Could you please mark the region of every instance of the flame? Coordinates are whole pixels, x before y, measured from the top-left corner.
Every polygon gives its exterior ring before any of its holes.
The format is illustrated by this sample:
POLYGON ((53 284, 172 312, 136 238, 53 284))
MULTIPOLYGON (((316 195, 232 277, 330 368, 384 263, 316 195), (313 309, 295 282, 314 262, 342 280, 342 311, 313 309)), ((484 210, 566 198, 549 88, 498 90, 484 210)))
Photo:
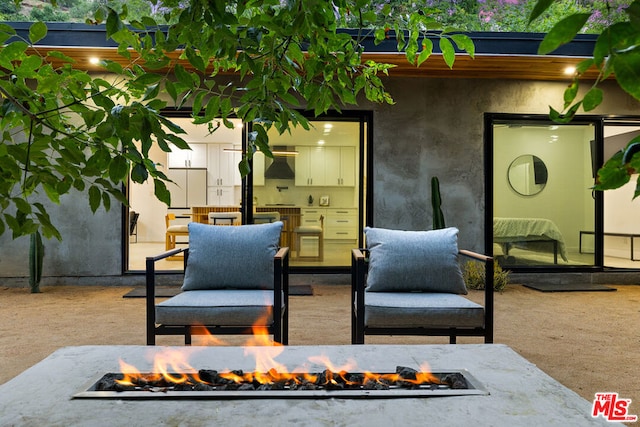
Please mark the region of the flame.
POLYGON ((154 382, 163 380, 170 384, 179 384, 194 380, 200 381, 197 371, 187 362, 187 355, 179 350, 166 347, 154 355, 152 373, 146 374, 141 374, 137 368, 125 362, 121 358, 120 365, 123 379, 115 381, 120 385, 129 386, 138 385, 142 383, 154 382))
MULTIPOLYGON (((275 359, 285 350, 282 345, 273 341, 266 326, 270 312, 257 320, 252 328, 252 334, 245 344, 244 355, 255 359, 255 370, 251 372, 231 371, 219 373, 219 377, 241 384, 246 383, 272 384, 285 382, 300 384, 304 382, 326 386, 345 384, 349 386, 366 386, 370 383, 394 383, 401 382, 415 385, 441 382, 432 372, 428 363, 422 363, 414 378, 403 378, 399 373, 385 373, 363 372, 359 375, 351 375, 350 372, 358 372, 357 362, 350 358, 343 365, 336 365, 325 354, 309 357, 308 361, 315 365, 321 366, 325 371, 321 374, 310 373, 308 367, 298 367, 291 374, 286 366, 275 359), (320 378, 324 378, 324 384, 319 384, 320 378)), ((197 372, 187 361, 188 353, 179 348, 166 347, 154 354, 152 374, 141 374, 137 368, 120 359, 120 365, 123 379, 117 381, 121 386, 139 386, 163 380, 167 384, 176 384, 202 382, 197 372)), ((193 326, 193 334, 203 336, 203 341, 208 345, 225 345, 226 343, 214 336, 203 326, 193 326)))

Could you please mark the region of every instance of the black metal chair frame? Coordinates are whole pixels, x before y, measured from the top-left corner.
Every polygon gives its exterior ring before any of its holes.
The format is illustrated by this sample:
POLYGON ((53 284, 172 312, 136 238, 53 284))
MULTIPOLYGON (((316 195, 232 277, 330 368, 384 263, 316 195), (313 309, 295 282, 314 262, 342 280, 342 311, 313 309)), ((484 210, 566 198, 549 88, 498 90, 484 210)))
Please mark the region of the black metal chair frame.
POLYGON ((364 292, 366 285, 366 275, 368 268, 368 253, 366 249, 352 249, 351 284, 352 344, 364 344, 365 335, 429 336, 449 336, 449 342, 455 345, 457 336, 479 336, 484 337, 484 343, 493 343, 494 315, 494 258, 467 250, 459 250, 459 255, 485 263, 485 268, 484 312, 485 318, 483 327, 469 328, 458 327, 446 328, 429 328, 425 327, 411 328, 383 327, 367 327, 364 322, 365 314, 364 292))
MULTIPOLYGON (((253 325, 239 326, 209 325, 161 325, 155 323, 155 302, 156 275, 155 262, 184 252, 184 267, 186 272, 188 260, 188 248, 180 248, 165 252, 157 256, 146 258, 146 323, 147 345, 155 345, 157 335, 184 335, 185 345, 191 345, 191 335, 205 334, 218 335, 248 335, 253 334, 253 325)), ((285 247, 279 249, 274 258, 274 290, 273 323, 267 326, 267 331, 272 334, 275 342, 288 345, 289 281, 289 249, 285 247)))

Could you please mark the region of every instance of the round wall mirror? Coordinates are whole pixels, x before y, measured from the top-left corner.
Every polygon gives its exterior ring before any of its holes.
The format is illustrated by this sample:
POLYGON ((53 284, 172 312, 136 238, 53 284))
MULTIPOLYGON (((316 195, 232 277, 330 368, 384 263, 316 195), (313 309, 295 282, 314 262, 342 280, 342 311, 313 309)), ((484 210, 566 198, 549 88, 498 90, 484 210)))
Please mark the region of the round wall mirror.
POLYGON ((510 165, 508 171, 508 181, 513 190, 524 196, 532 196, 541 192, 546 185, 548 177, 548 173, 546 165, 541 159, 534 155, 521 155, 514 160, 510 165))

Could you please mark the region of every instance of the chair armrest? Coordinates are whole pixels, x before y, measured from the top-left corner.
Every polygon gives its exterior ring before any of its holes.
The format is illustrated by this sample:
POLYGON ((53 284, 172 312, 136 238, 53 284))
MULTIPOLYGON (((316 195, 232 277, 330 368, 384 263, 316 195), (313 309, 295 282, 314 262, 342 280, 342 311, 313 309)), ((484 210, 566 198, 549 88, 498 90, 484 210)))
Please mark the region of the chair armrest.
MULTIPOLYGON (((289 247, 281 247, 274 256, 274 289, 283 291, 285 296, 285 303, 288 304, 289 286, 289 247)), ((276 298, 279 298, 280 293, 276 292, 276 298)))
POLYGON ((156 256, 150 256, 146 257, 147 267, 149 266, 149 261, 155 262, 178 254, 186 250, 186 248, 177 248, 160 254, 156 256))
POLYGON ((489 260, 493 260, 493 258, 486 255, 467 250, 461 249, 459 251, 460 255, 461 254, 468 257, 473 258, 479 261, 487 262, 489 260))
POLYGON ((485 342, 493 342, 494 292, 494 259, 495 258, 467 250, 460 249, 459 253, 465 256, 485 263, 485 300, 484 304, 485 308, 485 327, 488 332, 487 338, 485 342))
POLYGON ((156 279, 155 264, 156 262, 178 254, 184 251, 185 255, 185 259, 184 264, 186 269, 186 259, 188 255, 188 248, 177 248, 160 254, 156 256, 152 256, 146 257, 146 285, 145 289, 146 293, 146 306, 147 328, 147 344, 155 344, 155 285, 156 279))
POLYGON ((289 248, 287 247, 281 247, 279 249, 275 255, 275 258, 278 259, 283 259, 286 257, 288 257, 289 252, 289 248))
POLYGON ((356 293, 357 290, 361 288, 364 289, 364 281, 366 269, 366 260, 365 251, 361 249, 352 249, 352 266, 351 270, 352 276, 352 293, 356 293))

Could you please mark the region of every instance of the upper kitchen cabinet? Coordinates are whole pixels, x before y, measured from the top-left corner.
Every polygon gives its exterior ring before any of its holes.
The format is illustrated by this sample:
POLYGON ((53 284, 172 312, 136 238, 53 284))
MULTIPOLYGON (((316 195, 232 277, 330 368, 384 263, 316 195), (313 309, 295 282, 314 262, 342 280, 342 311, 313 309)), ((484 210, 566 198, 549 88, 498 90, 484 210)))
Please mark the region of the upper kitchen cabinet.
POLYGON ((327 186, 355 186, 355 168, 356 164, 355 147, 325 147, 325 177, 327 186))
POLYGON ((171 144, 170 146, 172 151, 167 154, 168 160, 168 168, 207 168, 207 144, 190 143, 191 150, 182 150, 171 144))
POLYGON ((355 147, 307 147, 301 146, 295 148, 299 153, 296 160, 296 186, 355 186, 355 168, 356 166, 355 147))
POLYGON ((323 147, 313 147, 299 146, 295 149, 299 152, 296 159, 295 186, 326 186, 325 163, 325 151, 323 147))

